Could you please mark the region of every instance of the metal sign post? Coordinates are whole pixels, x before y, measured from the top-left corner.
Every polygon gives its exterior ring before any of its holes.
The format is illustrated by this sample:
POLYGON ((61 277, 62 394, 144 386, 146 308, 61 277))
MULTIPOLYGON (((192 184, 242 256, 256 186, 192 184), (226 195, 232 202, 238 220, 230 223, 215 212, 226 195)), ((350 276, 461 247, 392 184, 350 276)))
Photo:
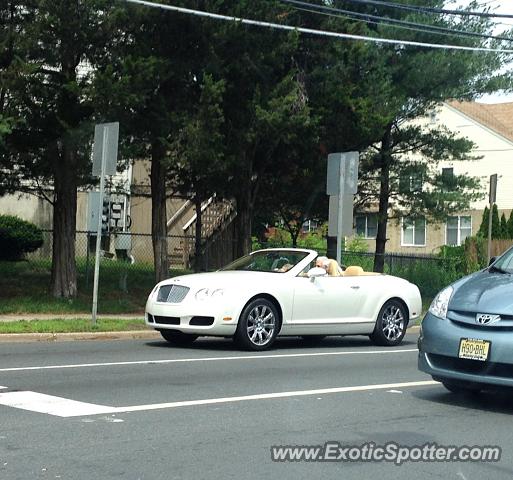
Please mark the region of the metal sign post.
POLYGON ((339 264, 341 263, 342 237, 351 234, 353 221, 353 205, 354 195, 357 191, 359 152, 348 152, 346 153, 339 153, 329 154, 328 158, 327 181, 327 194, 330 195, 330 203, 328 231, 328 236, 337 236, 337 248, 336 259, 339 264))
POLYGON ((487 261, 487 265, 489 265, 491 257, 491 248, 492 226, 492 216, 493 206, 496 201, 497 179, 497 174, 490 175, 489 203, 489 215, 488 232, 487 261))
POLYGON ((119 130, 119 122, 95 125, 95 131, 93 151, 93 175, 100 176, 100 189, 98 203, 98 216, 97 220, 95 262, 93 290, 92 319, 92 323, 96 325, 97 317, 98 295, 100 256, 102 225, 102 213, 105 184, 105 174, 112 175, 116 173, 117 150, 119 130))

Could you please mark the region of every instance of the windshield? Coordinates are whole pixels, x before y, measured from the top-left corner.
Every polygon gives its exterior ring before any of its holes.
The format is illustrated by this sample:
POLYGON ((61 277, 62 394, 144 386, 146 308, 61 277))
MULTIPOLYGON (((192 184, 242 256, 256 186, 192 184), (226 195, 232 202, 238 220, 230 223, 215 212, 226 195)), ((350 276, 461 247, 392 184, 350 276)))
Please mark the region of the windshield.
POLYGON ((240 258, 221 269, 224 271, 234 270, 267 272, 280 273, 284 273, 288 271, 307 256, 309 252, 299 252, 287 250, 281 250, 277 251, 260 251, 240 258))
POLYGON ((498 269, 507 273, 513 273, 513 247, 505 253, 493 264, 492 268, 498 269))

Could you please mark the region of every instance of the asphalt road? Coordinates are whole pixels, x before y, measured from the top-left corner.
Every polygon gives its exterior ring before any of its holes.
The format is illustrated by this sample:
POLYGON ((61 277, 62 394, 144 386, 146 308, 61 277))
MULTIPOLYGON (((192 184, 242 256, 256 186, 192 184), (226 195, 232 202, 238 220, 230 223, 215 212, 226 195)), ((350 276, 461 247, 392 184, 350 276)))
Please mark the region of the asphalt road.
POLYGON ((275 479, 330 478, 337 479, 388 479, 435 478, 467 480, 512 478, 513 470, 511 425, 513 406, 508 393, 489 393, 469 398, 450 394, 417 369, 416 335, 409 334, 400 347, 390 349, 372 346, 365 337, 336 337, 308 346, 299 339, 281 339, 271 352, 251 353, 238 351, 230 340, 201 338, 193 347, 179 349, 168 346, 165 342, 144 340, 9 344, 0 344, 0 476, 1 480, 56 479, 275 479), (405 447, 435 443, 448 446, 497 445, 503 449, 500 462, 407 462, 400 466, 385 462, 271 462, 271 445, 321 445, 333 440, 345 446, 374 442, 377 446, 393 442, 405 447))

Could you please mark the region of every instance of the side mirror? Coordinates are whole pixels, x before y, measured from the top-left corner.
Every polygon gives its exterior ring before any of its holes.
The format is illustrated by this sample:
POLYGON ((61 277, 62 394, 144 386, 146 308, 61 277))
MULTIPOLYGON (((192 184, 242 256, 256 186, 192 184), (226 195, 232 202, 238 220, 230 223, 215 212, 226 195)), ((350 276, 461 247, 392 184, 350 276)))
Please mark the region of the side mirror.
POLYGON ((493 257, 491 257, 489 262, 488 266, 490 266, 496 261, 497 257, 495 256, 493 257))

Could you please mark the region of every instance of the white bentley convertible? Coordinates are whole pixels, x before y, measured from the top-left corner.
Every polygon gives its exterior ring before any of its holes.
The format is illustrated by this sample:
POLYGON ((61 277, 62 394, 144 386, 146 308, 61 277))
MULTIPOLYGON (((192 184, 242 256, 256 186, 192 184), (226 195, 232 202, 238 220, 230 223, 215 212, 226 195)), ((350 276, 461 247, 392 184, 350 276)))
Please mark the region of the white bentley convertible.
POLYGON ((368 335, 375 344, 391 346, 396 345, 402 341, 409 321, 421 315, 421 299, 418 287, 398 277, 363 271, 360 267, 348 267, 342 276, 319 275, 318 269, 311 269, 318 254, 313 250, 280 248, 256 251, 235 261, 216 272, 184 275, 168 279, 156 285, 147 299, 145 318, 148 325, 159 331, 166 340, 177 345, 189 344, 199 336, 213 336, 234 337, 242 347, 253 350, 268 349, 278 336, 322 337, 329 335, 368 335))

